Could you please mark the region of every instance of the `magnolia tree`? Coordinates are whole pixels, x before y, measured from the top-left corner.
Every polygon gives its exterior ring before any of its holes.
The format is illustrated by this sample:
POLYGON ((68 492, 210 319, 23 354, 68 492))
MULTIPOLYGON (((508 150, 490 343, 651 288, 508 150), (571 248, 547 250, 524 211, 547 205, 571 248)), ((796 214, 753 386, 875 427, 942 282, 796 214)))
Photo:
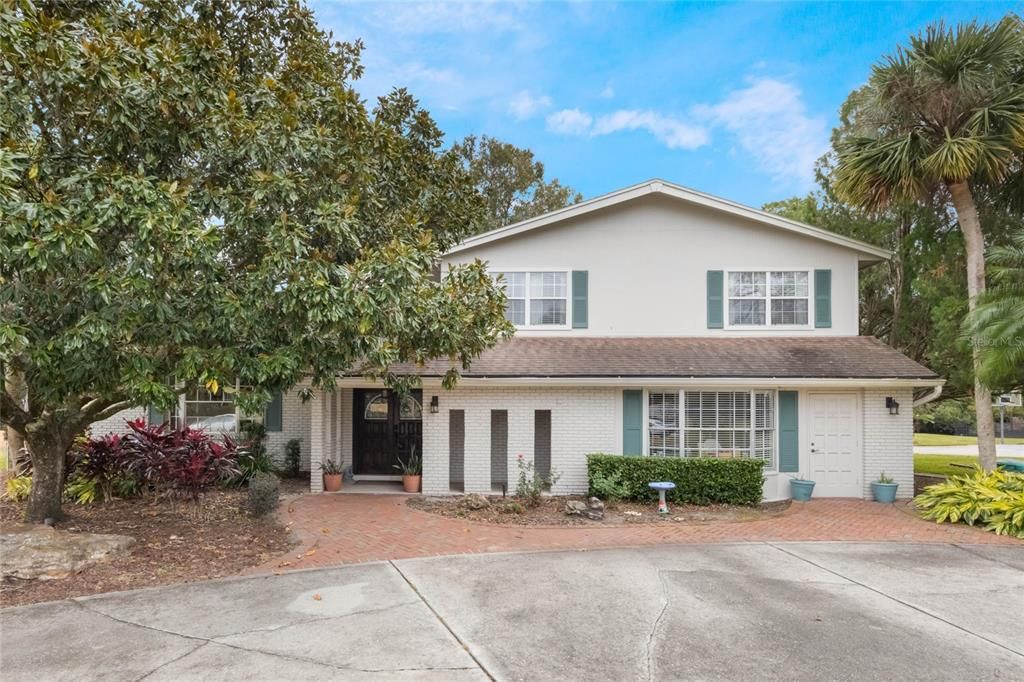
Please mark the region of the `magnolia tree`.
POLYGON ((454 268, 438 278, 431 273, 439 254, 481 227, 482 204, 457 157, 441 151, 442 134, 407 92, 398 89, 369 108, 351 87, 361 72, 359 43, 335 43, 302 4, 285 0, 105 0, 83 3, 13 1, 0 7, 0 360, 9 390, 0 391, 3 421, 25 438, 35 472, 26 517, 35 522, 60 515, 65 450, 89 424, 135 404, 169 408, 190 387, 244 386, 236 398, 244 409, 258 409, 272 393, 309 378, 313 386, 329 389, 340 372, 359 372, 398 386, 414 380, 391 374, 393 363, 450 357, 449 386, 472 358, 509 331, 503 316, 503 296, 480 263, 454 268))

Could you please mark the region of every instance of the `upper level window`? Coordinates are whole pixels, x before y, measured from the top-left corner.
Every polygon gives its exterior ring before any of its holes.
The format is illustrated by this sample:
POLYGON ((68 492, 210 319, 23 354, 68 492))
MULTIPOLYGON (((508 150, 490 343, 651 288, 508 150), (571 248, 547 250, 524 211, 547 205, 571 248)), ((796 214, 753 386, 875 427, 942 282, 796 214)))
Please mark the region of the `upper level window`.
POLYGON ((506 318, 517 327, 563 327, 567 325, 568 315, 568 277, 565 271, 546 271, 544 272, 499 272, 494 275, 504 283, 507 301, 506 306, 506 318))
POLYGON ((809 322, 809 273, 805 271, 730 271, 728 275, 728 314, 729 326, 807 326, 809 322))

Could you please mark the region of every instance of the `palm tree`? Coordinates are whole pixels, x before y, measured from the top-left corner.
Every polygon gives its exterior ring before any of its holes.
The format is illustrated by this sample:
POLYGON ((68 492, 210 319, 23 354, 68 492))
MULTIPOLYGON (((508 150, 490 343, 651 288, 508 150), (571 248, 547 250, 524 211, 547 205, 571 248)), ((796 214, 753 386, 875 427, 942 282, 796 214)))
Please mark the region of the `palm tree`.
MULTIPOLYGON (((1018 183, 1024 149, 1024 25, 1019 17, 1011 14, 995 25, 972 23, 949 29, 942 23, 932 25, 873 68, 867 85, 862 89, 853 118, 857 131, 838 144, 835 189, 844 200, 874 210, 902 200, 919 200, 940 189, 949 193, 965 241, 969 308, 972 312, 985 288, 984 237, 975 200, 977 191, 996 193, 1000 188, 1018 183)), ((975 397, 981 465, 987 470, 995 468, 995 443, 990 391, 980 379, 981 352, 976 345, 973 350, 975 377, 975 397)))
POLYGON ((1021 383, 1024 370, 1024 228, 1012 238, 1010 244, 992 249, 989 254, 989 262, 992 266, 992 285, 978 300, 977 306, 966 320, 965 334, 973 345, 981 349, 981 363, 978 372, 986 386, 1015 387, 1021 383))

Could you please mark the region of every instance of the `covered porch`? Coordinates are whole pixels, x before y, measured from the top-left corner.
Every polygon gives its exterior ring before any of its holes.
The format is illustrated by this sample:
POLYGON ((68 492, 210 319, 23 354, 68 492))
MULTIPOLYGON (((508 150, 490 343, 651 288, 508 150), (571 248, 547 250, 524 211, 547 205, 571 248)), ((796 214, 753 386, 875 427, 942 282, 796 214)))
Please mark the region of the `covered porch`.
POLYGON ((423 456, 422 438, 423 410, 422 391, 416 390, 402 396, 372 383, 341 385, 333 391, 318 391, 310 403, 310 492, 323 492, 322 466, 327 460, 336 463, 344 473, 345 481, 341 493, 378 493, 401 492, 401 471, 396 467, 414 455, 423 456))

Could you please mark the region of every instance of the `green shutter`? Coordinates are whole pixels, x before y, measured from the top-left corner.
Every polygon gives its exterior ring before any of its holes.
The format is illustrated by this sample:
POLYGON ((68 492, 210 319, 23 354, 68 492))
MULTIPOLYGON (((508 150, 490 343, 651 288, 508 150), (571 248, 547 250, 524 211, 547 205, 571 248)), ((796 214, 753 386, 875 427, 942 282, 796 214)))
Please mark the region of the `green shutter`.
POLYGON ((147 410, 147 420, 149 425, 158 426, 168 421, 168 414, 153 406, 149 406, 147 410))
POLYGON ((264 426, 267 432, 279 432, 283 430, 283 397, 281 392, 277 392, 273 395, 272 399, 265 409, 264 420, 264 426))
POLYGON ((723 296, 724 276, 724 272, 720 270, 707 272, 707 327, 710 329, 721 329, 724 325, 724 300, 723 296))
POLYGON ((830 328, 832 325, 831 306, 831 270, 827 269, 814 271, 815 323, 815 328, 830 328))
POLYGON ((572 271, 572 298, 573 302, 572 315, 572 327, 578 329, 584 329, 588 327, 588 271, 572 271))
POLYGON ((643 444, 643 415, 642 390, 624 390, 622 410, 623 422, 623 455, 641 455, 643 444))
POLYGON ((778 395, 779 411, 779 472, 799 472, 799 442, 798 391, 780 391, 778 395))

